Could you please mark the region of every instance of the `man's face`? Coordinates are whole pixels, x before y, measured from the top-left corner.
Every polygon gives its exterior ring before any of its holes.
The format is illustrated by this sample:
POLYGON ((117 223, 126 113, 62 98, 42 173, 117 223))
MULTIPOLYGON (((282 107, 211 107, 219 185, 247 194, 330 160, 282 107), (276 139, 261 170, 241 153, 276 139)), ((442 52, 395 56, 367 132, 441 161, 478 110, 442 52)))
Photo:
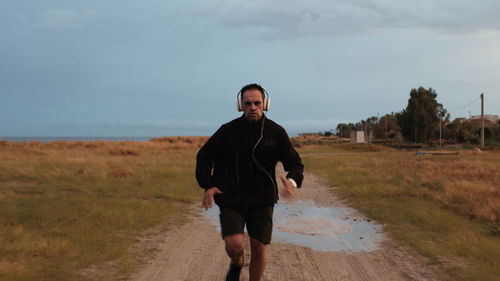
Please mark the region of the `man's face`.
POLYGON ((263 100, 262 95, 260 91, 256 89, 246 90, 243 94, 243 100, 242 100, 244 115, 247 121, 251 123, 255 123, 259 121, 263 114, 263 100))

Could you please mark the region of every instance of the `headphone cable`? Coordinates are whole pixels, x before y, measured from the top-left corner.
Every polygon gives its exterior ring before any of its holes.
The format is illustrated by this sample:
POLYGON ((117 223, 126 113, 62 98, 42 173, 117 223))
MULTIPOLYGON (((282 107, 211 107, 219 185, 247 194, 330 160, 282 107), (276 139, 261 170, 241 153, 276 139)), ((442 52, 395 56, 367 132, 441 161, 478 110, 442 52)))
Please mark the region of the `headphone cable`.
POLYGON ((264 114, 262 118, 261 133, 260 137, 254 146, 253 150, 252 151, 252 157, 257 167, 267 175, 271 182, 273 186, 275 195, 275 200, 277 200, 277 186, 276 186, 274 181, 271 176, 260 163, 256 160, 255 155, 255 151, 258 144, 259 144, 263 137, 264 122, 266 118, 264 114))

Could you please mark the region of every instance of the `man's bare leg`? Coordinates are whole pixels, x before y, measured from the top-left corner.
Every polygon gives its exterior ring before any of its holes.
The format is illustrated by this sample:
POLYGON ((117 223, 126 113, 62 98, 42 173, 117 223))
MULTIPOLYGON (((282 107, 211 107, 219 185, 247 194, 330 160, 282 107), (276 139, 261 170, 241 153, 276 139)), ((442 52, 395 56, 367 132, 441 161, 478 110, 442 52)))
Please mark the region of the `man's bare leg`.
POLYGON ((235 265, 242 266, 243 266, 244 258, 244 250, 243 245, 244 235, 242 234, 235 234, 233 235, 229 235, 224 237, 225 245, 225 249, 228 255, 231 259, 235 265))
POLYGON ((267 248, 265 244, 257 240, 250 237, 251 251, 251 258, 249 270, 250 281, 261 281, 266 265, 266 250, 267 248))
POLYGON ((225 236, 224 238, 225 244, 225 248, 228 255, 232 260, 225 278, 225 281, 239 281, 240 274, 244 259, 244 253, 243 244, 244 234, 235 234, 233 235, 225 236))

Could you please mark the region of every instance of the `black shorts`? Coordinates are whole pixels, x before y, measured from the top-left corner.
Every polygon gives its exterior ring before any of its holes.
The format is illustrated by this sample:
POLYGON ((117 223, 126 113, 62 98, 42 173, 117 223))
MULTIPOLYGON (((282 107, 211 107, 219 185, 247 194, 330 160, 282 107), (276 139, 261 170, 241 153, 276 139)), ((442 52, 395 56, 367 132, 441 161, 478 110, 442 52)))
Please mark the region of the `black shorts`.
POLYGON ((265 244, 269 244, 271 240, 273 224, 273 206, 267 207, 242 208, 224 207, 220 207, 220 213, 219 215, 221 228, 222 238, 229 235, 238 234, 243 234, 245 225, 246 225, 249 236, 265 244))

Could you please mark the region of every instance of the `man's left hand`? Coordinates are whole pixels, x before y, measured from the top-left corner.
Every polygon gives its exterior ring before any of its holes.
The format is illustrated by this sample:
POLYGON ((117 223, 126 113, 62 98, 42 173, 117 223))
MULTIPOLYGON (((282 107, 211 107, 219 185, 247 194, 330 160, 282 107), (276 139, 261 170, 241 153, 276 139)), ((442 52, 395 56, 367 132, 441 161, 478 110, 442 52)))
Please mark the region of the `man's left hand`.
POLYGON ((283 192, 282 190, 281 194, 285 199, 289 199, 293 197, 295 193, 295 188, 290 181, 283 176, 280 176, 282 182, 284 187, 283 192))

